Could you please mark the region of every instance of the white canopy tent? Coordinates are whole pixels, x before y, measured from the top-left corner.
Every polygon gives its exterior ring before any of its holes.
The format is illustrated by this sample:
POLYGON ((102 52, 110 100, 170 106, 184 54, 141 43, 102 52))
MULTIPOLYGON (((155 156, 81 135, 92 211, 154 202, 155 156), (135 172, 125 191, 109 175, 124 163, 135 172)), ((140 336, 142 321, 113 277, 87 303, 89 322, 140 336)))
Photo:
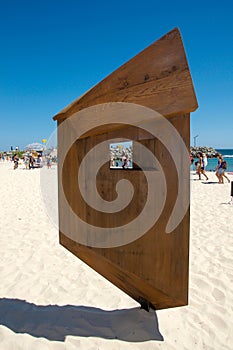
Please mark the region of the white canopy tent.
POLYGON ((39 152, 43 152, 44 148, 44 146, 42 144, 38 143, 30 143, 32 144, 28 144, 25 148, 25 151, 28 152, 34 151, 39 152))

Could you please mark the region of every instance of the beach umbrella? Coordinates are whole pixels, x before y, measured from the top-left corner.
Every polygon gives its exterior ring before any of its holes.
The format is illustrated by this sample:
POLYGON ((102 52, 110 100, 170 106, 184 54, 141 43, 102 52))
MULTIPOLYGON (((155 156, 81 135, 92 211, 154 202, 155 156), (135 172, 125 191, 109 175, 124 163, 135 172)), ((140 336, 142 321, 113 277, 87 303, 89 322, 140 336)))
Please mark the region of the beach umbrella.
POLYGON ((42 144, 38 143, 30 143, 32 144, 28 144, 25 148, 25 151, 33 151, 31 150, 38 151, 43 151, 44 148, 42 144))

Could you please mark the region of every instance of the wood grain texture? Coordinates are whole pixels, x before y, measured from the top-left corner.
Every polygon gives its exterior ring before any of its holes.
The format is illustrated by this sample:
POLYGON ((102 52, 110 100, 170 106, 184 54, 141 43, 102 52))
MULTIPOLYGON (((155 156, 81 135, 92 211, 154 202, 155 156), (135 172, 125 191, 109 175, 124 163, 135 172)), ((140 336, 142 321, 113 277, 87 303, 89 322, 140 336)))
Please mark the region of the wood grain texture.
MULTIPOLYGON (((166 177, 168 196, 162 213, 157 223, 141 238, 129 244, 114 248, 92 248, 75 242, 60 232, 60 242, 70 251, 137 301, 142 297, 150 302, 156 309, 186 305, 188 300, 188 276, 189 254, 189 210, 175 231, 170 234, 165 234, 165 228, 177 196, 177 175, 174 162, 163 144, 150 134, 133 127, 123 129, 123 135, 142 143, 154 153, 162 166, 166 177)), ((58 170, 62 172, 62 185, 65 191, 67 199, 73 211, 87 223, 100 227, 117 227, 125 224, 139 214, 145 204, 147 193, 147 183, 143 172, 137 171, 115 171, 110 169, 108 164, 102 167, 97 176, 96 184, 102 197, 107 200, 113 200, 115 193, 115 185, 122 177, 126 178, 134 185, 135 193, 131 205, 121 212, 108 214, 94 210, 83 199, 76 183, 80 164, 84 156, 92 147, 105 139, 122 136, 122 131, 118 129, 110 133, 98 135, 94 137, 78 140, 71 148, 67 156, 63 169, 58 170)), ((171 122, 180 132, 186 144, 189 144, 189 114, 171 118, 171 122)), ((59 201, 60 220, 68 220, 62 217, 63 202, 59 201)), ((75 227, 69 228, 76 231, 75 227)))
POLYGON ((155 110, 165 116, 170 116, 194 111, 197 107, 197 102, 187 61, 182 41, 179 30, 176 28, 157 41, 119 68, 98 84, 55 116, 54 120, 58 119, 62 120, 83 109, 97 104, 111 102, 122 102, 135 103, 155 110))
MULTIPOLYGON (((134 195, 130 204, 123 210, 116 213, 104 213, 94 209, 84 201, 77 183, 78 172, 82 161, 88 152, 96 145, 103 141, 115 138, 127 138, 140 143, 149 149, 159 161, 165 175, 168 193, 164 207, 158 221, 143 236, 128 244, 112 248, 94 248, 80 243, 70 238, 60 230, 60 243, 78 257, 138 302, 142 297, 157 309, 181 306, 188 304, 189 243, 189 209, 176 229, 170 234, 165 234, 165 229, 177 198, 178 188, 178 176, 174 160, 162 142, 148 132, 135 126, 112 124, 104 128, 96 128, 90 133, 75 141, 67 154, 63 166, 58 162, 59 180, 59 192, 63 189, 67 200, 73 212, 85 222, 94 226, 103 228, 118 227, 126 224, 138 216, 146 203, 148 190, 146 178, 143 171, 131 170, 127 171, 111 170, 107 161, 99 170, 96 179, 96 186, 99 193, 106 201, 113 201, 116 197, 116 183, 123 178, 127 179, 134 185, 134 195)), ((197 103, 179 31, 176 28, 121 67, 55 117, 60 125, 65 118, 86 107, 106 102, 115 102, 119 101, 136 103, 156 110, 165 115, 173 126, 179 133, 188 149, 190 142, 190 112, 197 108, 197 103)), ((66 220, 70 226, 69 230, 78 235, 77 228, 64 216, 63 209, 65 204, 59 195, 59 217, 60 223, 66 220)), ((64 133, 60 130, 58 136, 58 158, 61 151, 60 147, 62 139, 70 137, 68 130, 64 133)), ((189 190, 182 194, 189 198, 189 190)), ((86 181, 88 181, 88 166, 86 171, 86 181)), ((153 190, 156 197, 156 183, 153 190)), ((189 167, 185 173, 189 177, 189 167)))

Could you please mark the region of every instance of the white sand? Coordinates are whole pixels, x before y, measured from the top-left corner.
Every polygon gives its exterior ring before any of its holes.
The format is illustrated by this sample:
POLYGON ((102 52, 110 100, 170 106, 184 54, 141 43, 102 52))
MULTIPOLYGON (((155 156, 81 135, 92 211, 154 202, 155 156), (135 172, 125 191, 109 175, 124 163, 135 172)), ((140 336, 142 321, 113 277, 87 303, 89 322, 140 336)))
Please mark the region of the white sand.
MULTIPOLYGON (((189 306, 148 313, 140 309, 138 304, 59 245, 57 230, 47 215, 40 191, 40 170, 12 170, 13 165, 0 163, 0 191, 1 195, 0 206, 0 350, 72 350, 76 349, 95 350, 143 349, 188 350, 193 349, 232 350, 233 346, 233 205, 229 205, 230 195, 230 184, 207 184, 203 181, 195 181, 196 176, 191 174, 191 236, 190 259, 190 301, 189 306)), ((209 173, 210 181, 217 182, 214 173, 209 173)))

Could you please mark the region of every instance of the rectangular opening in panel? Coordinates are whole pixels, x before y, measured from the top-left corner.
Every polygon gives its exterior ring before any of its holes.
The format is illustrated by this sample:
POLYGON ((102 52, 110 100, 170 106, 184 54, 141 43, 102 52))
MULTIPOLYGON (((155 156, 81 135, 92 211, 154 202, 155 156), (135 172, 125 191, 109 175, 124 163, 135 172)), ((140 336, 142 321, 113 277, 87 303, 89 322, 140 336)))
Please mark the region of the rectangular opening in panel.
POLYGON ((113 169, 133 169, 133 141, 127 141, 125 142, 111 143, 109 147, 110 147, 110 168, 113 169))

